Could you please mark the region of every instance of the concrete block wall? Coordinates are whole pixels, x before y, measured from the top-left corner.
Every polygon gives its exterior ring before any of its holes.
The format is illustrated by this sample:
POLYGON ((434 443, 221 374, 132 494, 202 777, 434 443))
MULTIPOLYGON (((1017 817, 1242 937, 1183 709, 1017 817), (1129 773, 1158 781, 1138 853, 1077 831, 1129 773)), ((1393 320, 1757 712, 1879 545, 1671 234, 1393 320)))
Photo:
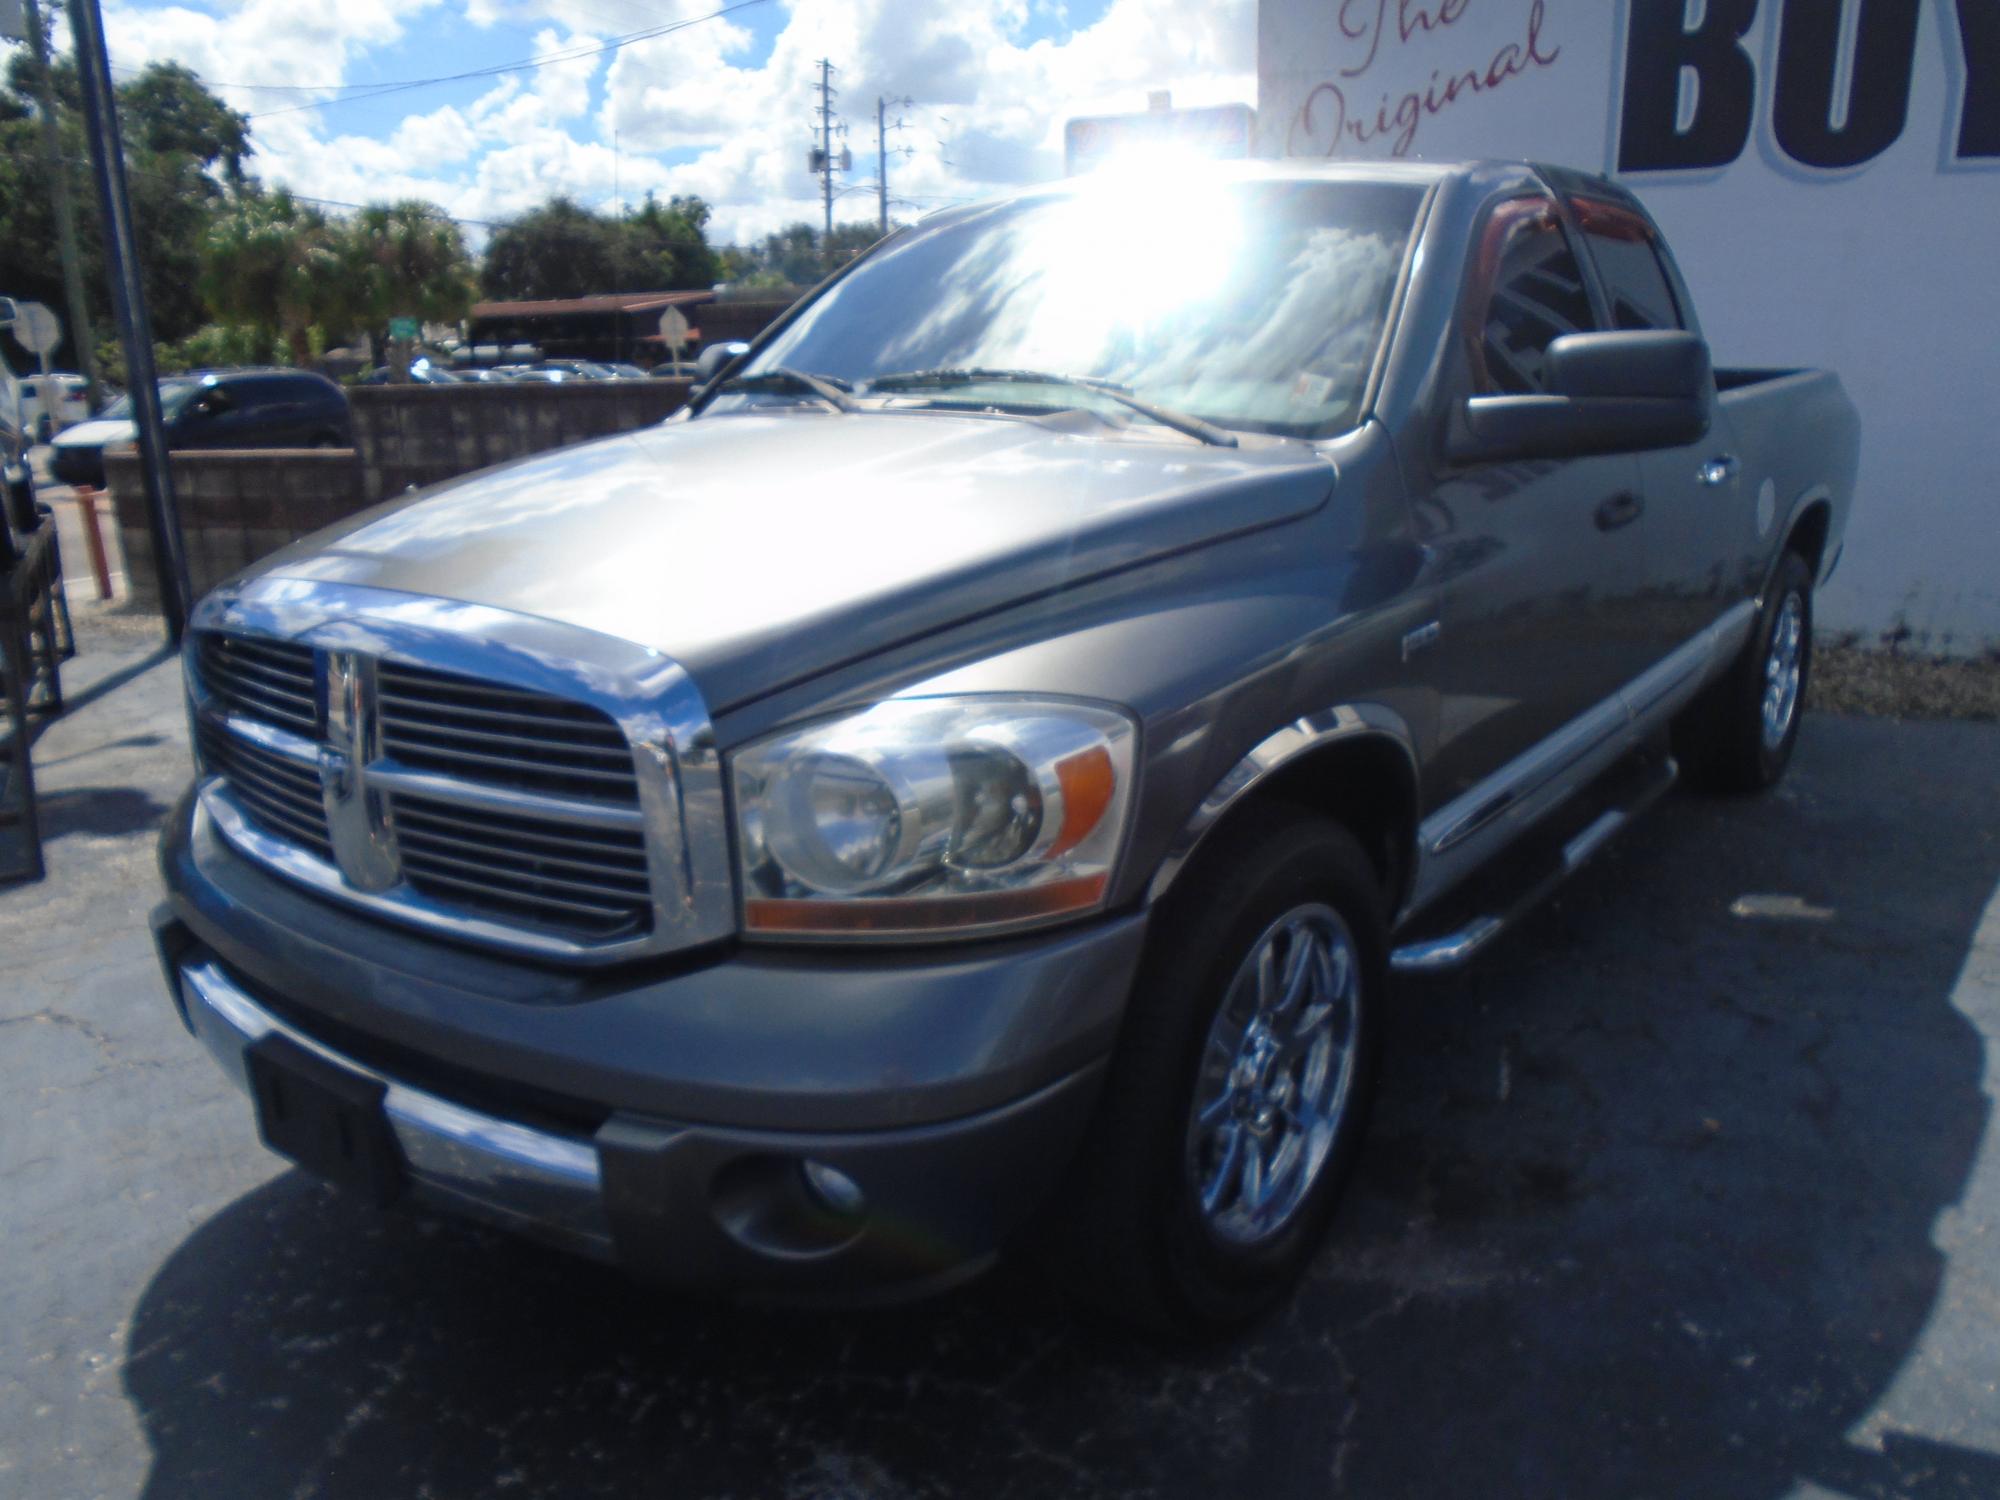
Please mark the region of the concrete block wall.
MULTIPOLYGON (((363 507, 356 457, 352 449, 284 449, 248 451, 178 451, 169 455, 191 580, 197 597, 241 569, 297 539, 340 521, 363 507)), ((137 449, 126 447, 106 451, 106 475, 120 533, 132 601, 142 607, 157 607, 159 597, 151 534, 137 449)))
MULTIPOLYGON (((290 542, 347 518, 380 500, 517 457, 657 423, 686 403, 687 382, 651 381, 365 387, 350 391, 356 448, 336 450, 183 450, 170 455, 191 577, 196 595, 290 542)), ((124 548, 132 599, 142 607, 156 607, 159 595, 137 451, 127 447, 106 452, 106 472, 124 548)))
POLYGON ((403 492, 515 458, 657 423, 686 404, 688 382, 634 379, 614 382, 512 383, 362 387, 349 392, 362 491, 370 500, 391 498, 403 492))

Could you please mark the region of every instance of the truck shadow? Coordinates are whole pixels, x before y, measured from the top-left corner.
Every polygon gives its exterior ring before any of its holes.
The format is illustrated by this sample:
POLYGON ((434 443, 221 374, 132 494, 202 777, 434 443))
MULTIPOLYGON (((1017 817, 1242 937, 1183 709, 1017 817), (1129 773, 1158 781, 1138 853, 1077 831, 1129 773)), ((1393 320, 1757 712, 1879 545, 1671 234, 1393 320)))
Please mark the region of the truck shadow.
POLYGON ((1787 789, 1754 804, 1677 796, 1585 879, 1462 978, 1401 989, 1382 1108, 1358 1180, 1310 1280, 1285 1313, 1231 1349, 1175 1357, 1083 1323, 1028 1271, 1007 1268, 940 1303, 868 1314, 746 1310, 643 1293, 616 1275, 459 1225, 354 1210, 295 1173, 278 1178, 200 1225, 157 1272, 133 1315, 124 1383, 155 1454, 147 1494, 851 1496, 1235 1495, 1783 1497, 1807 1480, 1850 1497, 2000 1495, 2000 1457, 1921 1434, 1964 1429, 1972 1384, 1931 1386, 1914 1350, 1951 1299, 1935 1235, 1965 1191, 1988 1120, 1980 1029, 2000 1025, 2000 1000, 1963 972, 2000 873, 1990 805, 1996 742, 1970 740, 1957 763, 1887 726, 1818 719, 1787 789))

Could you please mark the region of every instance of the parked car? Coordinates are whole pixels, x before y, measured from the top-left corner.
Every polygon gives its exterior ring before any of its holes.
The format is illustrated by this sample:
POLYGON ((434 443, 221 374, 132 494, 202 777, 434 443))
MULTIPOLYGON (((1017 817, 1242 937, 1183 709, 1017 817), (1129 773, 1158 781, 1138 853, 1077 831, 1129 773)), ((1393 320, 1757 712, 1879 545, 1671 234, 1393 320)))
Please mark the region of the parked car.
MULTIPOLYGON (((346 397, 338 385, 319 374, 291 369, 248 369, 195 372, 160 380, 158 390, 169 449, 333 448, 351 445, 351 425, 346 397)), ((129 394, 108 405, 101 416, 57 435, 50 465, 55 478, 67 484, 103 486, 105 447, 134 441, 136 435, 129 394)))
POLYGON ((90 419, 88 383, 80 374, 56 372, 47 376, 29 375, 20 379, 24 422, 35 443, 48 443, 58 431, 90 419), (46 388, 50 397, 48 407, 44 410, 43 395, 46 388))
POLYGON ((412 362, 404 379, 399 379, 395 371, 387 366, 372 367, 355 378, 354 383, 360 385, 383 385, 395 383, 418 384, 455 384, 465 378, 451 368, 426 359, 412 362))
POLYGON ((1178 1332, 1233 1329, 1271 1306, 1303 1270, 1354 1162, 1376 1079, 1391 974, 1462 964, 1682 776, 1750 792, 1782 777, 1800 733, 1816 587, 1839 561, 1858 458, 1858 417, 1833 373, 1714 369, 1688 290, 1652 218, 1610 180, 1524 164, 1279 164, 1180 173, 1165 186, 1073 183, 943 213, 880 245, 793 310, 671 422, 463 478, 280 554, 201 603, 187 654, 199 773, 163 833, 159 945, 185 1022, 250 1094, 267 1145, 348 1189, 355 1212, 408 1195, 692 1287, 783 1298, 914 1296, 1028 1244, 1098 1306, 1178 1332))

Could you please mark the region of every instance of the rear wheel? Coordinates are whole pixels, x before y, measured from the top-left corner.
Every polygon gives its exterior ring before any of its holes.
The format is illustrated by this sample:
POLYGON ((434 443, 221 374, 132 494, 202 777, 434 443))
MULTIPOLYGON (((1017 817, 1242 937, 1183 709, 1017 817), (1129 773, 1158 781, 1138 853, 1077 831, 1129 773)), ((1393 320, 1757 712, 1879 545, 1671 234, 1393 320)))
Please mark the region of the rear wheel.
POLYGON ((1155 915, 1153 944, 1138 980, 1092 1134, 1059 1204, 1053 1237, 1057 1272, 1084 1300, 1126 1321, 1182 1337, 1227 1333, 1245 1325, 1286 1293, 1306 1266, 1353 1166, 1372 1094, 1378 1054, 1378 1011, 1386 980, 1384 903, 1374 868, 1346 828, 1302 810, 1277 805, 1245 811, 1155 915))
POLYGON ((1783 777, 1796 746, 1810 674, 1812 650, 1812 568, 1800 554, 1789 550, 1779 564, 1750 638, 1728 675, 1710 687, 1694 704, 1677 730, 1676 747, 1692 779, 1714 790, 1744 793, 1764 790, 1783 777))

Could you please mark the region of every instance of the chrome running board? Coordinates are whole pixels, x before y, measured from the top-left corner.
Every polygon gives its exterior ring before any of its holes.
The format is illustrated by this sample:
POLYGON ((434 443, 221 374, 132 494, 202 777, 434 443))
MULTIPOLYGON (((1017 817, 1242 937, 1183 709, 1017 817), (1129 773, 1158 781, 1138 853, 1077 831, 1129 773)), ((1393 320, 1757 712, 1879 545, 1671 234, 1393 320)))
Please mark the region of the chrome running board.
POLYGON ((1476 911, 1441 934, 1395 947, 1390 956, 1391 969, 1397 973, 1430 974, 1445 972, 1464 965, 1552 893, 1672 787, 1678 776, 1678 764, 1668 755, 1643 768, 1645 779, 1556 847, 1545 869, 1499 910, 1476 911))

